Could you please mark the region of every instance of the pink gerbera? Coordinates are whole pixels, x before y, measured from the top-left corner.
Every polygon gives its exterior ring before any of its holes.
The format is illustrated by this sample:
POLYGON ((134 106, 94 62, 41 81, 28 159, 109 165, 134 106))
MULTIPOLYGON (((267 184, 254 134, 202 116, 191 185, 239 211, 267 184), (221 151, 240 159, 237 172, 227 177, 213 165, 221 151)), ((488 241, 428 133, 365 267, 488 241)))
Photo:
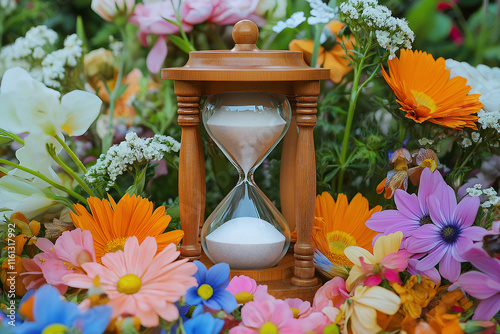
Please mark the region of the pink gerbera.
POLYGON ((175 261, 179 255, 174 244, 170 244, 155 256, 157 249, 156 238, 148 237, 139 245, 138 239, 134 236, 129 238, 124 245, 124 250, 106 254, 101 259, 103 264, 87 262, 82 265, 87 275, 73 274, 67 275, 62 279, 70 286, 87 289, 93 286, 94 279, 98 276, 102 288, 109 298, 109 304, 113 309, 112 317, 117 317, 121 315, 131 315, 139 318, 143 326, 148 327, 158 326, 160 317, 168 321, 175 321, 179 316, 178 308, 174 305, 186 292, 191 286, 196 286, 197 282, 193 275, 198 268, 192 263, 186 263, 187 259, 175 261))
POLYGON ((234 327, 229 330, 229 334, 254 334, 265 333, 288 334, 302 334, 298 321, 299 320, 294 318, 293 313, 288 304, 282 300, 271 298, 268 298, 257 301, 248 302, 241 308, 241 316, 242 320, 239 326, 234 327))

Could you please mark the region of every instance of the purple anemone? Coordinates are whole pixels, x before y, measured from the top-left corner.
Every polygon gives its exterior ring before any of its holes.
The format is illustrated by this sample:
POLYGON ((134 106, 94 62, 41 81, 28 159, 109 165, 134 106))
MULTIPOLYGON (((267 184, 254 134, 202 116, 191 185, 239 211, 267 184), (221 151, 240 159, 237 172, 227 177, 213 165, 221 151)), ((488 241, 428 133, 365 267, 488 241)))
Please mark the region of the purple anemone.
POLYGON ((481 271, 472 271, 462 274, 455 283, 449 289, 460 287, 466 292, 475 298, 480 299, 481 301, 474 312, 473 319, 490 320, 500 309, 500 284, 499 280, 500 274, 500 260, 490 257, 479 245, 475 245, 460 255, 481 271))
POLYGON ((386 210, 374 213, 366 223, 367 227, 375 231, 381 232, 386 235, 394 232, 401 231, 404 238, 411 236, 412 232, 416 230, 421 226, 428 223, 432 223, 429 213, 428 205, 426 200, 431 194, 435 193, 436 188, 441 184, 445 184, 443 178, 439 172, 431 172, 429 168, 425 168, 421 175, 420 184, 418 191, 418 196, 415 194, 410 194, 400 189, 396 190, 394 198, 397 210, 386 210))
POLYGON ((483 227, 472 226, 476 216, 480 203, 479 197, 466 197, 457 204, 456 196, 452 188, 445 183, 441 183, 436 189, 434 193, 427 198, 427 201, 431 223, 425 224, 419 227, 413 233, 406 241, 406 247, 409 252, 426 254, 416 266, 416 270, 427 270, 433 267, 439 263, 439 271, 442 276, 452 282, 456 281, 460 273, 460 263, 465 261, 459 254, 460 250, 468 249, 472 246, 473 242, 481 240, 486 231, 483 227))

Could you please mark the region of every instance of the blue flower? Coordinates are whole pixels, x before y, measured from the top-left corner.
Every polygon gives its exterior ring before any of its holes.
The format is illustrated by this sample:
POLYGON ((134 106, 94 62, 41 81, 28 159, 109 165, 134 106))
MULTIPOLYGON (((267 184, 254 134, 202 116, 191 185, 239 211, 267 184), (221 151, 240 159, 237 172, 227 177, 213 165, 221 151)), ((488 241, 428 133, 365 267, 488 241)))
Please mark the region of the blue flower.
POLYGON ((230 313, 236 308, 237 304, 235 297, 228 291, 226 289, 229 283, 229 273, 230 269, 228 264, 224 263, 219 263, 213 266, 208 271, 204 264, 199 261, 194 261, 194 264, 198 267, 198 271, 194 275, 198 282, 198 286, 189 289, 185 297, 187 305, 197 305, 201 304, 213 310, 219 310, 223 309, 226 313, 230 313))
POLYGON ((92 334, 103 333, 109 323, 112 311, 109 306, 102 305, 94 307, 83 313, 79 309, 77 304, 72 302, 63 301, 57 289, 49 285, 44 285, 36 292, 33 307, 33 317, 35 321, 25 321, 21 326, 16 326, 15 333, 28 334, 46 332, 59 332, 66 329, 75 328, 81 330, 81 334, 92 334))
POLYGON ((187 334, 218 334, 222 329, 224 325, 224 320, 215 318, 209 313, 203 313, 191 319, 184 323, 184 329, 187 334))

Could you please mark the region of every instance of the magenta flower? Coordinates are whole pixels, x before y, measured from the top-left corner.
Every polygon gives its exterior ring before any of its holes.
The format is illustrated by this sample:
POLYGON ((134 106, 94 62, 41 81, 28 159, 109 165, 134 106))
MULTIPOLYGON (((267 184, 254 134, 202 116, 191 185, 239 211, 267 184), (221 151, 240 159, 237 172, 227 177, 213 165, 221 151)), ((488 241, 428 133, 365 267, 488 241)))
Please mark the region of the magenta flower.
POLYGON ((241 316, 242 320, 239 326, 234 327, 229 330, 229 334, 251 334, 268 333, 291 334, 301 334, 302 332, 297 319, 294 318, 293 313, 288 304, 282 300, 271 298, 267 298, 262 300, 249 302, 242 307, 241 312, 241 316))
MULTIPOLYGON (((367 227, 375 231, 381 232, 386 235, 394 232, 401 231, 404 238, 408 237, 421 226, 425 224, 432 223, 429 213, 429 209, 427 203, 427 199, 431 194, 435 194, 436 188, 441 184, 445 183, 442 176, 439 172, 432 172, 426 167, 421 175, 420 184, 418 191, 418 196, 414 194, 410 194, 400 189, 396 189, 394 198, 397 210, 384 210, 379 212, 375 212, 366 223, 367 227)), ((438 199, 441 194, 437 193, 438 199)))
POLYGON ((465 197, 458 205, 453 189, 444 183, 442 183, 436 188, 435 193, 427 198, 431 223, 425 224, 413 232, 413 235, 406 240, 406 246, 408 251, 414 253, 425 253, 426 255, 416 266, 416 270, 427 270, 439 263, 439 271, 442 276, 452 282, 456 281, 460 273, 460 263, 465 261, 459 254, 460 250, 467 249, 472 246, 473 242, 481 240, 486 231, 484 228, 472 225, 475 219, 480 203, 479 198, 475 197, 465 197))
POLYGON ((500 260, 491 257, 477 244, 461 254, 464 259, 481 271, 472 271, 462 274, 455 283, 449 289, 460 287, 471 296, 481 300, 474 313, 473 319, 490 320, 500 309, 500 284, 499 280, 500 274, 500 260))

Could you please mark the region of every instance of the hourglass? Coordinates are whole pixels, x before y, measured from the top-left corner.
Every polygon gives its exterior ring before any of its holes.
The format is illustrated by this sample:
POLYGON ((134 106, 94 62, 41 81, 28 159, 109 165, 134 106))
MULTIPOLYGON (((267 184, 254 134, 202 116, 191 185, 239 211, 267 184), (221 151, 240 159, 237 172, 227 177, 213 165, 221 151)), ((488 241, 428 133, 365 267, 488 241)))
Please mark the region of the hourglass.
POLYGON ((196 51, 189 52, 189 60, 183 67, 162 69, 162 79, 174 80, 178 109, 178 122, 182 131, 179 165, 179 206, 181 223, 184 236, 180 249, 181 257, 191 260, 201 259, 208 267, 213 263, 204 253, 216 261, 216 252, 210 248, 211 237, 221 248, 220 252, 227 258, 240 251, 237 257, 240 266, 269 269, 231 269, 231 275, 247 275, 268 286, 268 292, 279 298, 297 297, 310 301, 319 285, 314 273, 312 233, 314 221, 314 208, 316 193, 316 172, 313 129, 316 123, 316 103, 320 88, 320 81, 330 77, 328 69, 308 67, 301 52, 274 50, 260 50, 255 44, 258 38, 258 28, 252 21, 242 20, 233 27, 234 48, 230 50, 196 51), (239 166, 241 179, 214 212, 209 213, 205 224, 205 205, 206 195, 204 139, 199 128, 203 118, 208 131, 233 163, 239 166), (253 173, 284 132, 280 174, 280 214, 253 182, 253 173), (230 244, 222 234, 237 225, 248 226, 228 239, 238 238, 238 244, 230 244), (297 237, 292 253, 283 254, 288 246, 289 233, 296 228, 297 237), (257 114, 274 109, 272 116, 263 117, 271 121, 262 127, 254 126, 262 121, 257 114), (204 111, 200 113, 200 103, 204 96, 208 97, 204 111), (254 252, 251 256, 238 246, 242 245, 254 252), (252 129, 252 135, 242 133, 244 127, 252 129), (271 139, 264 136, 261 132, 272 133, 271 139), (259 243, 248 243, 253 236, 259 243), (202 236, 200 243, 200 227, 203 223, 202 236), (276 130, 263 131, 268 126, 276 130), (257 149, 253 150, 252 143, 256 143, 257 149))
POLYGON ((206 255, 215 263, 226 262, 234 269, 258 269, 271 267, 277 263, 287 251, 290 241, 290 231, 282 215, 254 182, 253 176, 256 169, 265 158, 278 143, 287 131, 291 118, 290 106, 285 96, 277 94, 260 92, 217 93, 207 99, 202 114, 203 122, 208 133, 236 168, 239 175, 238 183, 223 200, 206 220, 201 233, 201 243, 206 255))

